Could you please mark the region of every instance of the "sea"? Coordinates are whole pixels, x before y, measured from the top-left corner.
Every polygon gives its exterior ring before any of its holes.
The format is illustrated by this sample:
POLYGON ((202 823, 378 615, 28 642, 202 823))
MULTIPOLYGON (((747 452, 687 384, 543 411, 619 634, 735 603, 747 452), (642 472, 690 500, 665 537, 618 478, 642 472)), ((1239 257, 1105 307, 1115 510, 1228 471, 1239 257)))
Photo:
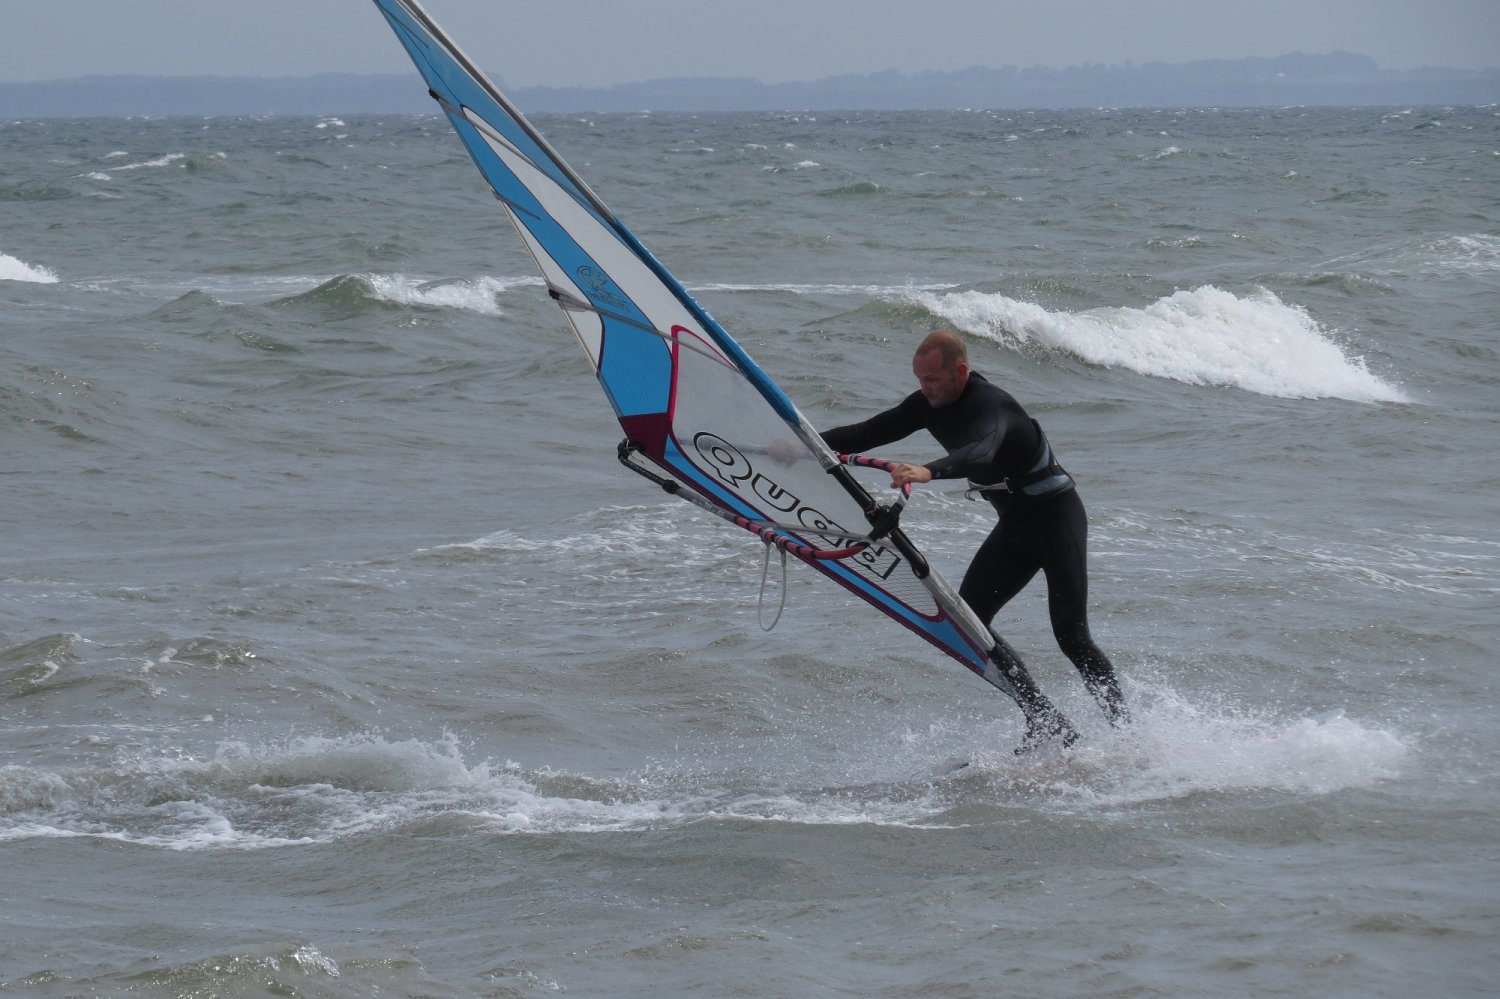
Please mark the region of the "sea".
MULTIPOLYGON (((1500 107, 1444 107, 542 115, 537 127, 819 427, 863 419, 912 391, 911 350, 931 328, 958 330, 977 369, 1018 397, 1043 424, 1090 511, 1091 628, 1118 668, 1135 721, 1111 730, 1051 637, 1040 579, 994 621, 1084 736, 1073 748, 1015 757, 1023 719, 1006 697, 808 567, 765 562, 763 545, 619 467, 617 424, 564 320, 444 118, 432 115, 0 121, 0 995, 34 997, 1377 997, 1493 995, 1500 972, 1500 500, 1500 107)), ((902 521, 914 541, 956 583, 994 514, 942 482, 916 490, 902 521)), ((884 456, 927 461, 940 453, 926 436, 894 444, 884 456)))

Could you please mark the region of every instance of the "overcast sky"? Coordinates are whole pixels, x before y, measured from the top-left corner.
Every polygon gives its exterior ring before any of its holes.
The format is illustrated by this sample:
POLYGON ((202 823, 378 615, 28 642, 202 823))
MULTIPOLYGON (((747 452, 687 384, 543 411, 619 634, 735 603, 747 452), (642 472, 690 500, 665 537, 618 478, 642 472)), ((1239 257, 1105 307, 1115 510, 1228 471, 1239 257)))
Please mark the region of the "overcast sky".
MULTIPOLYGON (((1500 0, 756 0, 752 3, 717 0, 427 0, 427 9, 478 63, 511 87, 601 85, 678 76, 751 77, 770 83, 897 69, 905 72, 975 66, 1113 64, 1349 51, 1373 57, 1387 70, 1437 65, 1474 69, 1500 65, 1500 0)), ((26 81, 115 74, 302 76, 323 72, 405 73, 412 67, 381 16, 369 0, 52 0, 44 4, 8 4, 0 44, 0 81, 26 81)))

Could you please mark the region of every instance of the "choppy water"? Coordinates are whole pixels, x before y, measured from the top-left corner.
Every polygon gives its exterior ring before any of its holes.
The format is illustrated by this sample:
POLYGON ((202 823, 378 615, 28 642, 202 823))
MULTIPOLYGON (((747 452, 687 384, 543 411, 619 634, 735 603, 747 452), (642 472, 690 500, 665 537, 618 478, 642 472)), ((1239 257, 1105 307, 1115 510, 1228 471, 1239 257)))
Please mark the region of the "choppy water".
MULTIPOLYGON (((1027 591, 996 622, 1087 735, 1067 757, 1017 762, 1014 707, 812 573, 793 569, 788 614, 770 635, 758 625, 759 547, 618 469, 615 424, 525 256, 439 117, 0 122, 0 992, 52 996, 874 996, 1483 995, 1494 986, 1497 924, 1497 470, 1500 117, 1495 108, 544 117, 543 128, 592 185, 821 424, 861 417, 908 392, 910 346, 934 325, 966 332, 976 364, 1041 416, 1091 510, 1094 632, 1119 665, 1138 723, 1110 733, 1050 639, 1040 592, 1027 591)), ((906 515, 910 531, 956 579, 989 520, 981 506, 929 489, 906 515)))

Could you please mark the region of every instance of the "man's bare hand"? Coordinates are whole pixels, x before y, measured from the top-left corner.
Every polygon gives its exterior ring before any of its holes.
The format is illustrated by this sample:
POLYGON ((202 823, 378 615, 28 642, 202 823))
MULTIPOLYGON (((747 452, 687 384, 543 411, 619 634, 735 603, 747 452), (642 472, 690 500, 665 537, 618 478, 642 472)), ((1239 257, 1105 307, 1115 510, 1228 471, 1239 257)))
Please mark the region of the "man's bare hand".
POLYGON ((902 463, 895 466, 891 471, 892 480, 891 482, 892 488, 901 488, 910 484, 928 483, 933 479, 932 473, 926 466, 902 463))

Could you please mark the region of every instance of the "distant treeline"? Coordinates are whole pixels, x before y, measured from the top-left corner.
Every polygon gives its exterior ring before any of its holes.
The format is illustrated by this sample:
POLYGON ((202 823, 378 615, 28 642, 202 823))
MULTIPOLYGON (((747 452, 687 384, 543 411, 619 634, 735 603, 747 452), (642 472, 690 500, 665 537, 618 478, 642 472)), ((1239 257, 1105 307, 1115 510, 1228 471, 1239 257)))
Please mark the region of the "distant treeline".
MULTIPOLYGON (((1486 104, 1500 102, 1500 67, 1480 71, 1445 68, 1384 70, 1370 57, 1338 52, 1327 54, 1168 63, 1075 66, 1062 69, 1014 66, 907 73, 890 70, 873 74, 833 76, 810 82, 767 84, 748 78, 670 78, 598 88, 519 88, 509 93, 523 110, 539 112, 636 111, 760 111, 775 110, 1148 107, 1238 107, 1486 104)), ((409 113, 434 109, 415 75, 324 75, 296 78, 210 77, 89 77, 37 83, 0 83, 0 118, 280 114, 409 113)))

